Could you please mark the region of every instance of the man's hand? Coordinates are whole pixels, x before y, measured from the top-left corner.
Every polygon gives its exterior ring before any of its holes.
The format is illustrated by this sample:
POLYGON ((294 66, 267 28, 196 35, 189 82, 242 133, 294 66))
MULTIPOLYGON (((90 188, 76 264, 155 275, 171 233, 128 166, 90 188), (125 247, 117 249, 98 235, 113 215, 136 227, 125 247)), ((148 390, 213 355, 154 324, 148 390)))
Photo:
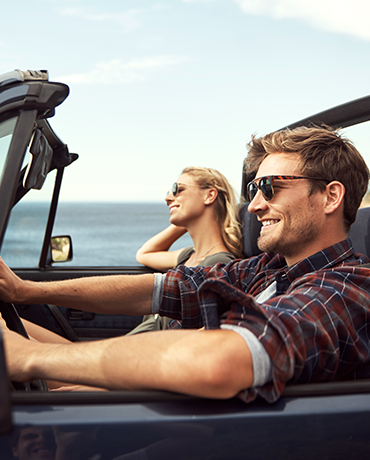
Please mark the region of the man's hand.
POLYGON ((33 342, 32 342, 15 332, 9 330, 6 325, 4 319, 0 316, 0 322, 1 330, 4 342, 6 361, 9 381, 26 382, 32 380, 32 377, 29 377, 28 372, 28 357, 30 354, 30 346, 32 349, 33 342))
POLYGON ((33 377, 30 365, 33 355, 40 355, 42 360, 41 350, 39 342, 30 340, 13 331, 9 330, 4 319, 3 318, 0 312, 0 327, 4 343, 6 364, 7 366, 8 377, 10 381, 21 382, 28 382, 38 377, 33 377))
POLYGON ((16 275, 5 263, 0 256, 0 299, 7 303, 17 302, 21 303, 22 300, 20 296, 20 293, 25 282, 16 275))

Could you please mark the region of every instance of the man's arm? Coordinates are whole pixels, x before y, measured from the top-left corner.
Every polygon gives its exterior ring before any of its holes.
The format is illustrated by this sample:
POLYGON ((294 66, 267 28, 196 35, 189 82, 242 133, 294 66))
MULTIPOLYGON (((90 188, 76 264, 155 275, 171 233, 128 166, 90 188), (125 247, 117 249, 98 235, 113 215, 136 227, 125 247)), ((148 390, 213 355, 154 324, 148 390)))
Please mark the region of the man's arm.
POLYGON ((147 390, 152 389, 173 391, 198 396, 218 398, 230 398, 253 384, 253 367, 249 349, 243 338, 238 334, 229 330, 168 330, 91 342, 81 342, 67 345, 45 344, 33 342, 26 342, 24 338, 13 332, 3 329, 9 378, 14 381, 26 381, 36 378, 51 379, 70 383, 97 386, 114 390, 147 390))
POLYGON ((21 279, 10 270, 0 257, 0 299, 6 302, 25 303, 47 303, 99 313, 100 312, 116 314, 124 313, 137 315, 150 314, 154 280, 154 274, 134 275, 122 275, 91 277, 51 282, 35 282, 21 279))

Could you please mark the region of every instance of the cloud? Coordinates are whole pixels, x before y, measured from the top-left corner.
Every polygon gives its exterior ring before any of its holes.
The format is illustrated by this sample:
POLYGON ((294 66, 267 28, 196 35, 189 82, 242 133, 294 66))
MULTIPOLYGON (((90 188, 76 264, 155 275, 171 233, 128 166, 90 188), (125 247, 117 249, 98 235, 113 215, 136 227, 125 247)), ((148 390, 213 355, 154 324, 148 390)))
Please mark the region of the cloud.
POLYGON ((96 13, 80 8, 66 8, 59 11, 59 14, 70 17, 75 18, 83 19, 87 21, 96 22, 111 22, 116 23, 124 27, 127 31, 138 27, 141 25, 141 15, 146 10, 140 9, 133 9, 123 12, 114 14, 106 13, 96 13))
POLYGON ((299 0, 232 0, 238 4, 245 13, 249 14, 269 16, 278 19, 300 19, 316 28, 332 32, 350 35, 366 40, 370 40, 370 29, 369 25, 370 9, 370 2, 367 0, 314 0, 307 1, 299 0))
MULTIPOLYGON (((298 19, 303 21, 316 28, 332 32, 351 35, 364 40, 370 40, 370 28, 369 24, 370 10, 370 4, 369 0, 312 0, 308 1, 300 0, 232 0, 247 14, 271 17, 277 19, 298 19)), ((181 0, 186 3, 207 2, 217 1, 215 0, 181 0)))
POLYGON ((150 72, 177 64, 188 60, 186 58, 169 55, 158 56, 138 59, 127 62, 123 62, 120 58, 105 62, 98 63, 89 73, 82 73, 58 77, 56 80, 68 83, 91 84, 100 83, 98 84, 128 83, 139 80, 144 80, 150 72))

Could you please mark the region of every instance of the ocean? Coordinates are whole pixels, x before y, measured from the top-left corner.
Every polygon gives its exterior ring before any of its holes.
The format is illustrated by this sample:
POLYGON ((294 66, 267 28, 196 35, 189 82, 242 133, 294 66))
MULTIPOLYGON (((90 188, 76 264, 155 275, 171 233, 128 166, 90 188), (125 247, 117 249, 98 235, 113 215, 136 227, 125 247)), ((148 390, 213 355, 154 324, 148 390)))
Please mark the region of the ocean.
MULTIPOLYGON (((138 266, 135 256, 136 252, 145 241, 169 225, 169 212, 165 203, 124 202, 120 203, 90 203, 60 202, 58 208, 57 217, 53 232, 53 236, 71 235, 73 247, 73 261, 60 265, 79 266, 138 266)), ((38 265, 49 207, 49 203, 35 202, 20 203, 13 209, 1 251, 1 255, 10 267, 34 267, 38 265)), ((193 243, 189 235, 185 235, 173 245, 173 249, 189 246, 193 243)))

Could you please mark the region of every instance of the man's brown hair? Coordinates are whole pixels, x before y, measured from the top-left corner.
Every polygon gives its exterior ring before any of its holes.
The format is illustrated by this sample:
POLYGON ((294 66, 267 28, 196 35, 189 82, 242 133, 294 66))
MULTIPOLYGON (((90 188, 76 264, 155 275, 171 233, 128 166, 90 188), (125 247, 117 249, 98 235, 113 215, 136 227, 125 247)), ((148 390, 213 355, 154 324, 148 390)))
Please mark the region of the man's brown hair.
MULTIPOLYGON (((345 186, 344 207, 344 223, 348 231, 355 219, 357 211, 368 188, 369 176, 369 170, 363 158, 351 141, 339 134, 339 130, 335 130, 327 126, 317 126, 305 127, 301 126, 292 130, 286 129, 268 134, 262 137, 253 136, 247 147, 248 155, 245 161, 245 165, 248 175, 255 173, 266 156, 273 153, 298 154, 301 158, 300 164, 302 175, 312 177, 320 177, 329 181, 339 181, 345 186)), ((328 183, 312 180, 311 185, 311 193, 318 189, 323 190, 328 183)))

